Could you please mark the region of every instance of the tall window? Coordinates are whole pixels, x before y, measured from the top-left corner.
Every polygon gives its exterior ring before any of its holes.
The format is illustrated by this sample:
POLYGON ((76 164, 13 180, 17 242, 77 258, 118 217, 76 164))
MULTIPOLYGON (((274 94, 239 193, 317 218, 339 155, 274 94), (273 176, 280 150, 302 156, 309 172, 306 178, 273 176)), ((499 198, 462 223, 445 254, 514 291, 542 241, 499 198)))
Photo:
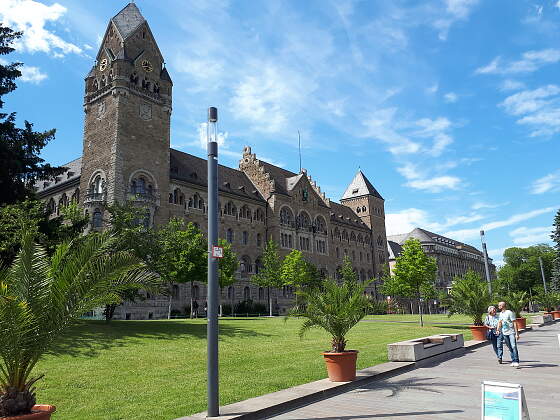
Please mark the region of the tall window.
POLYGON ((234 233, 232 229, 230 228, 228 228, 226 234, 226 239, 229 243, 233 243, 234 237, 234 233))
POLYGON ((290 226, 293 222, 293 214, 291 210, 287 207, 285 205, 280 211, 280 224, 290 226))
POLYGON ((249 240, 249 235, 247 231, 243 231, 242 236, 242 243, 245 245, 247 245, 249 240))
POLYGON ((92 192, 97 194, 101 194, 103 191, 103 181, 101 177, 101 175, 97 175, 94 179, 91 186, 92 192))
POLYGON ((247 285, 244 289, 243 293, 243 297, 245 301, 246 301, 250 300, 251 296, 250 293, 250 289, 247 285))
POLYGON ((257 233, 256 238, 256 244, 259 248, 261 246, 262 242, 261 234, 259 233, 257 233))
POLYGON ((252 272, 252 268, 251 259, 247 256, 243 256, 241 259, 240 265, 240 269, 241 273, 250 273, 252 272))
POLYGON ((234 295, 234 286, 229 286, 227 292, 227 296, 229 300, 233 299, 234 295))
POLYGON ((258 292, 258 299, 260 300, 264 300, 264 291, 263 287, 259 287, 258 292))
POLYGON ((102 213, 99 209, 95 209, 93 213, 93 215, 92 224, 93 228, 101 228, 103 223, 102 218, 102 213))

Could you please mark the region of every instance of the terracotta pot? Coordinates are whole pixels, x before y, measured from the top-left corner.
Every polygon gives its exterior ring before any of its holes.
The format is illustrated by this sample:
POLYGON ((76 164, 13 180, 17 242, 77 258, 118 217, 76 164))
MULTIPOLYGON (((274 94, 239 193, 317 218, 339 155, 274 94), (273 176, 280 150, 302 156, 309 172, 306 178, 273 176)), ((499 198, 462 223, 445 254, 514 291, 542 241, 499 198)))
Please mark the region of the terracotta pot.
POLYGON ((516 326, 518 330, 525 329, 526 327, 526 318, 522 317, 520 318, 516 318, 515 321, 516 326))
POLYGON ((20 415, 16 416, 6 417, 6 420, 48 420, 51 418, 51 414, 56 411, 56 407, 52 405, 47 405, 39 404, 33 406, 32 413, 28 414, 20 415))
POLYGON ((471 325, 470 328, 473 338, 473 340, 480 341, 485 341, 486 339, 486 335, 487 327, 485 326, 481 326, 471 325))
POLYGON ((554 319, 560 319, 560 311, 552 311, 553 320, 554 319))
POLYGON ((346 382, 354 380, 356 376, 356 363, 358 352, 359 351, 353 350, 338 353, 332 352, 322 352, 326 364, 329 380, 335 382, 346 382))

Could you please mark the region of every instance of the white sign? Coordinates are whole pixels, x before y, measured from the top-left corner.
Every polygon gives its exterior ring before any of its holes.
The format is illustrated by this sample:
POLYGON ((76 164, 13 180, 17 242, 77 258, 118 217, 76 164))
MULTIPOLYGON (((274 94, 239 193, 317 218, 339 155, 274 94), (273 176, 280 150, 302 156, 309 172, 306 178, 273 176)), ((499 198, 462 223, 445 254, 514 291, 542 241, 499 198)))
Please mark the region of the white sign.
POLYGON ((213 246, 212 249, 212 257, 215 258, 223 258, 223 247, 215 246, 213 246))
POLYGON ((524 393, 522 385, 514 384, 485 381, 482 384, 482 420, 530 420, 524 393))

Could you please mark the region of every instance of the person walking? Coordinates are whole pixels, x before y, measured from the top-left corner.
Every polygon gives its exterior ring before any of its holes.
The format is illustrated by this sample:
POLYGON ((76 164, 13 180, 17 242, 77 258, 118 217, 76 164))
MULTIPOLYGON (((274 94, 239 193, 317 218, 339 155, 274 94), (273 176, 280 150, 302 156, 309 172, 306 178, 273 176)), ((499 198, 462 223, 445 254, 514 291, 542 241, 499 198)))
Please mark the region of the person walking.
POLYGON ((198 318, 198 311, 199 305, 196 299, 193 302, 192 313, 192 317, 194 318, 198 318))
MULTIPOLYGON (((500 308, 499 319, 497 330, 503 335, 503 339, 502 343, 505 342, 510 352, 512 361, 511 366, 519 369, 519 357, 517 345, 517 341, 519 340, 519 333, 515 324, 515 316, 512 311, 508 310, 506 303, 502 301, 498 305, 499 310, 500 308)), ((503 344, 501 344, 502 350, 503 353, 503 344)))
POLYGON ((499 321, 499 317, 497 315, 496 308, 493 306, 489 306, 487 311, 487 315, 484 321, 484 325, 488 327, 487 337, 491 342, 499 364, 503 363, 502 362, 503 350, 503 343, 502 345, 503 338, 502 334, 497 329, 499 321))

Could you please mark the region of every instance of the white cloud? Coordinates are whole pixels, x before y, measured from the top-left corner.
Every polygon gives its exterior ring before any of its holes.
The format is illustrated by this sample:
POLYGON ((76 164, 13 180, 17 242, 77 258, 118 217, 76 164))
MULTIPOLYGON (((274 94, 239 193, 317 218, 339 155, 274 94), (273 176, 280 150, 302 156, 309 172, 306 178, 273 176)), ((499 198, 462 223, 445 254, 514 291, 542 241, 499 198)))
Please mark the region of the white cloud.
POLYGON ((385 143, 389 146, 389 151, 395 155, 410 154, 417 153, 420 149, 420 145, 416 142, 412 141, 405 136, 398 133, 394 126, 398 125, 395 119, 397 108, 387 108, 378 110, 371 114, 363 123, 366 128, 364 135, 367 137, 372 137, 385 143))
POLYGON ((516 61, 512 61, 502 64, 502 61, 500 57, 496 57, 487 65, 476 69, 474 74, 513 74, 534 72, 543 66, 549 64, 553 64, 560 61, 560 50, 556 49, 545 49, 543 50, 534 50, 523 53, 521 59, 516 61))
POLYGON ((456 93, 452 92, 449 92, 444 95, 444 101, 447 103, 454 103, 458 101, 458 96, 456 93))
POLYGON ((21 80, 25 82, 33 83, 34 84, 38 84, 42 81, 48 77, 46 73, 42 73, 38 67, 28 66, 23 66, 21 69, 22 77, 21 75, 21 80))
POLYGON ((61 57, 70 53, 81 53, 82 49, 76 45, 66 41, 57 35, 50 29, 46 28, 47 24, 58 21, 68 10, 57 2, 49 6, 39 2, 31 0, 2 0, 0 3, 0 20, 3 24, 16 30, 25 32, 22 38, 18 43, 20 49, 27 51, 31 53, 40 52, 51 54, 55 57, 61 57))
POLYGON ((522 89, 525 87, 525 84, 519 81, 510 79, 505 79, 500 86, 500 90, 505 91, 510 91, 522 89))
POLYGON ((534 181, 531 187, 531 194, 542 194, 548 192, 553 192, 560 191, 560 170, 557 170, 545 176, 534 181))
POLYGON ((475 210, 484 209, 491 209, 500 207, 509 204, 509 202, 501 203, 495 203, 475 202, 471 207, 471 209, 475 210))
POLYGON ((525 90, 514 94, 506 98, 499 106, 503 107, 507 113, 516 116, 523 116, 517 120, 517 124, 528 125, 535 128, 530 134, 531 137, 544 135, 545 136, 551 135, 560 131, 560 87, 556 85, 551 84, 532 90, 525 90))
POLYGON ((537 216, 555 211, 558 207, 546 207, 548 208, 539 209, 523 213, 513 215, 506 219, 487 223, 481 226, 481 228, 465 229, 450 231, 444 235, 459 240, 464 240, 476 238, 479 234, 480 230, 490 231, 496 229, 516 224, 523 221, 528 220, 537 216))
POLYGON ((435 84, 425 89, 426 93, 431 94, 435 94, 439 90, 439 86, 438 83, 435 83, 435 84))
POLYGON ((450 27, 457 21, 467 20, 473 8, 478 4, 479 0, 445 0, 446 9, 445 12, 441 18, 435 20, 433 24, 435 28, 439 30, 438 36, 442 40, 446 40, 447 38, 450 27))
POLYGON ((513 239, 514 244, 519 245, 531 245, 539 243, 546 243, 551 241, 550 234, 551 236, 552 226, 546 226, 544 227, 536 227, 534 228, 520 227, 508 233, 513 239))
POLYGON ((413 180, 406 183, 406 185, 410 187, 415 189, 424 190, 435 193, 447 189, 458 189, 461 179, 457 177, 453 176, 439 176, 434 178, 413 180))
MULTIPOLYGON (((207 138, 207 123, 200 123, 198 126, 198 132, 199 146, 204 150, 206 150, 208 141, 207 138)), ((224 147, 226 141, 229 135, 228 132, 218 132, 217 141, 219 147, 224 147)), ((224 153, 221 150, 220 153, 224 153)))
POLYGON ((503 257, 503 255, 504 251, 508 248, 498 248, 494 249, 491 249, 487 251, 489 257, 495 259, 493 258, 501 257, 499 258, 503 257))
POLYGON ((432 220, 432 214, 420 209, 414 208, 408 208, 395 213, 386 213, 386 226, 388 235, 392 235, 410 232, 417 227, 423 228, 437 233, 443 230, 453 226, 471 223, 481 220, 483 216, 472 214, 465 216, 455 216, 446 218, 444 222, 436 222, 432 220))

